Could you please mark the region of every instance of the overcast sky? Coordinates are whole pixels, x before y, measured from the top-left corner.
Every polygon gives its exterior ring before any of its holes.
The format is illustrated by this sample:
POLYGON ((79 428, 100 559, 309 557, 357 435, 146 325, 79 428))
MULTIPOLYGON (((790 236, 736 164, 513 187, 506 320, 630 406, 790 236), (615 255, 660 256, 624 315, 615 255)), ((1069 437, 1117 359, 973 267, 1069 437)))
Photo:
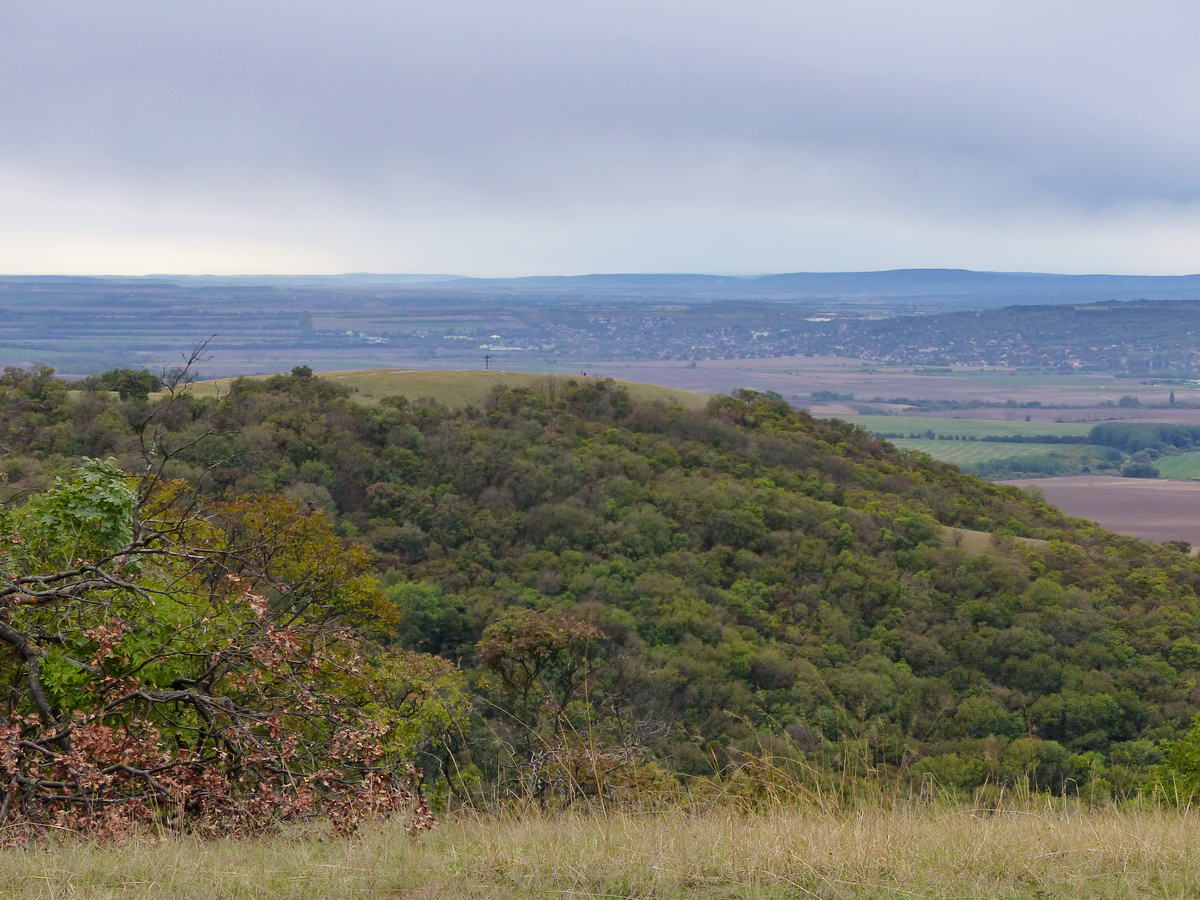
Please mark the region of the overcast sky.
POLYGON ((12 273, 281 272, 440 272, 498 274, 654 271, 755 272, 941 266, 1011 270, 1177 273, 1200 271, 1200 5, 1191 0, 945 0, 604 0, 0 0, 0 271, 12 273))

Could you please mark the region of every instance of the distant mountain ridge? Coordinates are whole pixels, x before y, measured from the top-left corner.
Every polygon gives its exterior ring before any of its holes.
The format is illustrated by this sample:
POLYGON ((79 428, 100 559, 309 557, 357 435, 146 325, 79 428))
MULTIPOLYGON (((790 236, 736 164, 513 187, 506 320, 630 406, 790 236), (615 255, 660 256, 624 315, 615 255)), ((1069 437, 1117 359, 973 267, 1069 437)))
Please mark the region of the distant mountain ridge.
POLYGON ((0 283, 75 282, 81 283, 168 284, 187 286, 412 291, 456 295, 565 299, 584 297, 623 300, 704 299, 814 300, 844 298, 889 299, 956 307, 990 307, 1020 303, 1059 303, 1144 299, 1200 299, 1200 274, 1160 275, 1065 274, 922 268, 853 272, 797 272, 748 276, 692 273, 613 273, 485 278, 440 274, 349 273, 334 275, 249 275, 235 276, 158 274, 143 276, 0 276, 0 283))
POLYGON ((462 279, 452 283, 455 289, 508 288, 644 289, 685 288, 699 293, 712 292, 729 296, 810 299, 856 296, 877 298, 950 299, 984 298, 991 305, 1016 301, 1057 303, 1085 300, 1172 299, 1200 299, 1200 274, 1174 276, 993 272, 958 269, 901 269, 857 272, 801 272, 746 276, 687 274, 606 274, 571 276, 533 276, 499 279, 462 279))

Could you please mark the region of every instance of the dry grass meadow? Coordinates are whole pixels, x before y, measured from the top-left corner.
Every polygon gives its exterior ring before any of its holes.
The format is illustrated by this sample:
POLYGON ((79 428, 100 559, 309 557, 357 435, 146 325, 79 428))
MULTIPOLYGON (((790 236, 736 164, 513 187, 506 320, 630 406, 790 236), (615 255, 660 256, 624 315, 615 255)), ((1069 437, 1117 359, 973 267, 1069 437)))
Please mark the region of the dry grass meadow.
MULTIPOLYGON (((570 380, 583 381, 597 380, 593 377, 554 374, 489 371, 465 371, 375 369, 369 370, 327 371, 317 373, 320 377, 351 387, 356 400, 370 404, 388 396, 403 395, 412 399, 431 398, 453 408, 481 404, 495 386, 502 384, 512 388, 528 388, 536 390, 553 390, 570 380)), ((686 408, 695 409, 703 407, 709 398, 705 395, 655 384, 619 381, 634 400, 678 403, 686 408)), ((232 379, 218 379, 196 383, 194 390, 198 396, 214 396, 226 391, 232 379)))
POLYGON ((837 811, 798 807, 751 814, 732 809, 648 814, 581 812, 453 818, 435 830, 412 838, 399 826, 378 826, 351 840, 323 840, 311 837, 276 838, 259 842, 202 842, 176 838, 104 848, 63 841, 48 847, 0 853, 0 894, 6 897, 235 898, 395 897, 418 898, 618 897, 627 898, 835 898, 1200 897, 1200 855, 1196 848, 1200 813, 1157 806, 1086 809, 1048 800, 995 810, 916 803, 837 811))

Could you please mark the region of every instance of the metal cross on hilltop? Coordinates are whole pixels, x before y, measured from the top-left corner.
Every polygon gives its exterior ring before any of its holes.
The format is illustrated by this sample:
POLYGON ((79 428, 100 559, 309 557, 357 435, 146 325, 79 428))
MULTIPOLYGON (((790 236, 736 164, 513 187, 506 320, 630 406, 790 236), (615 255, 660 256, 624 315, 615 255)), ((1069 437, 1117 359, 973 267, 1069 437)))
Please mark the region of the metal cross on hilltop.
POLYGON ((484 355, 485 366, 485 370, 490 370, 490 359, 493 358, 489 355, 484 355))

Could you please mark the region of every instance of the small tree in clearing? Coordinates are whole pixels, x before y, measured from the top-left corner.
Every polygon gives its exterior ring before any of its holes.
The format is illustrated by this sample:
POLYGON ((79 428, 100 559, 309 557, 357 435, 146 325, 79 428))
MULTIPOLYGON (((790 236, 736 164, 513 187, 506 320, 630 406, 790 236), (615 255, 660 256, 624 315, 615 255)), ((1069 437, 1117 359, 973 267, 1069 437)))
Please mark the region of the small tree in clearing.
POLYGON ((496 679, 489 687, 499 717, 493 724, 507 739, 515 789, 540 802, 566 802, 589 797, 612 801, 661 793, 669 781, 665 771, 652 761, 643 748, 638 723, 625 718, 619 674, 611 661, 600 667, 605 635, 597 626, 564 614, 518 608, 509 610, 487 628, 477 646, 480 667, 496 679))

